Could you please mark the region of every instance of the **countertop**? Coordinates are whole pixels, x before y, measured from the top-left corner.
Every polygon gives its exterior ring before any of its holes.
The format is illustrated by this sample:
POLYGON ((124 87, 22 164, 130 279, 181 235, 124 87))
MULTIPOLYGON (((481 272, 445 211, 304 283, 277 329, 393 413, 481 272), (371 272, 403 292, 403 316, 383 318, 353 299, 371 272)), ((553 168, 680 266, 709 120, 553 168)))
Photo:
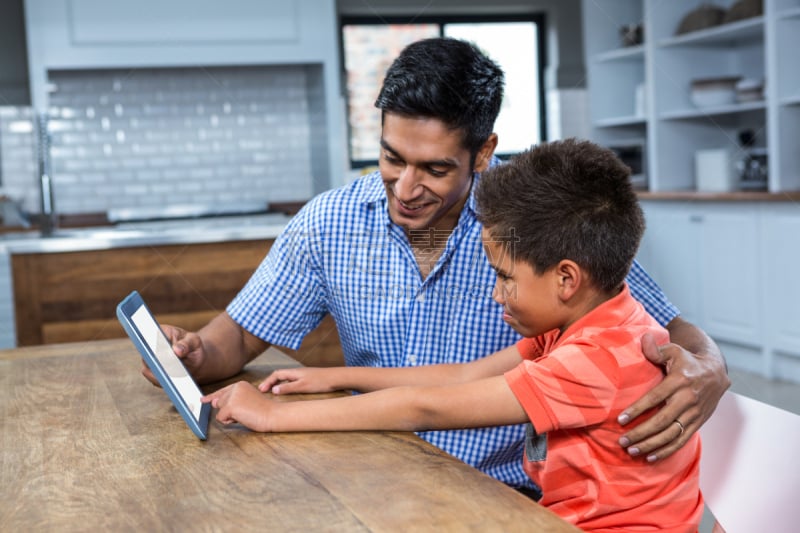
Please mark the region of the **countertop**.
POLYGON ((775 193, 760 191, 707 192, 693 191, 688 190, 686 191, 662 191, 658 192, 642 191, 636 192, 640 200, 673 201, 717 202, 724 203, 747 202, 789 202, 793 203, 800 202, 800 191, 790 191, 775 193))
POLYGON ((277 237, 292 217, 282 213, 243 216, 226 216, 192 219, 120 223, 116 225, 76 228, 58 228, 49 236, 42 236, 38 231, 22 231, 0 234, 0 253, 20 254, 25 253, 55 253, 141 246, 221 242, 239 240, 273 239, 277 237))

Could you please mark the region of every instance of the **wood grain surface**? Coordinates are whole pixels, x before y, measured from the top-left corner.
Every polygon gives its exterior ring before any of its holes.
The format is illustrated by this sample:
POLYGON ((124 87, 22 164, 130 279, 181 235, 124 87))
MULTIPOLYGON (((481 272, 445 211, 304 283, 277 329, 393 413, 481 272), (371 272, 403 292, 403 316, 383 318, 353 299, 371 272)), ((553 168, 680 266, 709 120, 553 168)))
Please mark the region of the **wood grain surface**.
MULTIPOLYGON (((163 391, 150 385, 140 375, 141 361, 131 343, 125 339, 33 347, 0 351, 0 449, 3 453, 0 474, 0 531, 399 531, 578 531, 547 510, 503 484, 458 461, 410 433, 372 432, 257 434, 237 426, 226 427, 212 421, 208 441, 199 441, 183 422, 163 391)), ((276 368, 298 365, 294 360, 272 348, 253 362, 239 378, 256 383, 276 368)), ((308 399, 299 395, 282 401, 308 399)))
MULTIPOLYGON (((161 323, 179 326, 189 330, 197 330, 222 311, 246 283, 272 245, 272 240, 148 246, 76 252, 17 254, 12 255, 17 344, 21 346, 119 338, 124 338, 125 334, 115 315, 116 305, 133 290, 138 290, 161 323)), ((309 334, 294 355, 308 366, 331 366, 344 364, 335 322, 328 316, 320 326, 309 334)))

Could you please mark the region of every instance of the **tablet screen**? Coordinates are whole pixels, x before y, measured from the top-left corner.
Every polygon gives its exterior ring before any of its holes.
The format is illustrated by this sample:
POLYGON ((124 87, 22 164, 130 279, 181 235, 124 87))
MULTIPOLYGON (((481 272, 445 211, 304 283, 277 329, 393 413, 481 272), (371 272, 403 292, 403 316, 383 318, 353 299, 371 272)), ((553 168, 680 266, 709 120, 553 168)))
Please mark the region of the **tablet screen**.
POLYGON ((141 334, 143 339, 151 349, 177 390, 178 394, 182 397, 193 416, 196 420, 200 420, 202 404, 201 400, 202 394, 178 357, 174 354, 173 349, 155 321, 144 305, 141 305, 131 316, 132 321, 141 334))

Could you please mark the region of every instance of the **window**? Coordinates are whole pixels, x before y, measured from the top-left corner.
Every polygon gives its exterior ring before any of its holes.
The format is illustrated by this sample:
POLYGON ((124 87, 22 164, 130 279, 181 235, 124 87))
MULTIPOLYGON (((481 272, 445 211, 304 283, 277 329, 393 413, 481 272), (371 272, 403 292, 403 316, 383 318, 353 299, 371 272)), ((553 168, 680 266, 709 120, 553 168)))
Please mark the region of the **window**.
POLYGON ((545 139, 545 116, 543 102, 544 17, 540 14, 514 17, 439 17, 417 18, 411 23, 397 17, 369 18, 342 18, 342 42, 347 94, 349 146, 351 166, 357 168, 377 164, 379 151, 380 113, 374 104, 386 71, 392 62, 406 45, 421 39, 439 36, 453 37, 474 42, 504 70, 506 83, 503 104, 495 126, 499 139, 497 155, 501 157, 513 155, 545 139))

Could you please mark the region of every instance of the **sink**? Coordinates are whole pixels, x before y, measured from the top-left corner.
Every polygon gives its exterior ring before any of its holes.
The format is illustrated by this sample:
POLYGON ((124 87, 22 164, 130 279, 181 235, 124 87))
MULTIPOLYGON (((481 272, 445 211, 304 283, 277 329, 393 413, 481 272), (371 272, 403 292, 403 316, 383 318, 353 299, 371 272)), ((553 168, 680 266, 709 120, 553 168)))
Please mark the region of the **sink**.
POLYGON ((119 229, 112 227, 110 228, 87 228, 65 229, 56 229, 50 235, 41 237, 47 239, 73 238, 86 239, 111 239, 128 238, 147 235, 149 232, 138 230, 119 229))

